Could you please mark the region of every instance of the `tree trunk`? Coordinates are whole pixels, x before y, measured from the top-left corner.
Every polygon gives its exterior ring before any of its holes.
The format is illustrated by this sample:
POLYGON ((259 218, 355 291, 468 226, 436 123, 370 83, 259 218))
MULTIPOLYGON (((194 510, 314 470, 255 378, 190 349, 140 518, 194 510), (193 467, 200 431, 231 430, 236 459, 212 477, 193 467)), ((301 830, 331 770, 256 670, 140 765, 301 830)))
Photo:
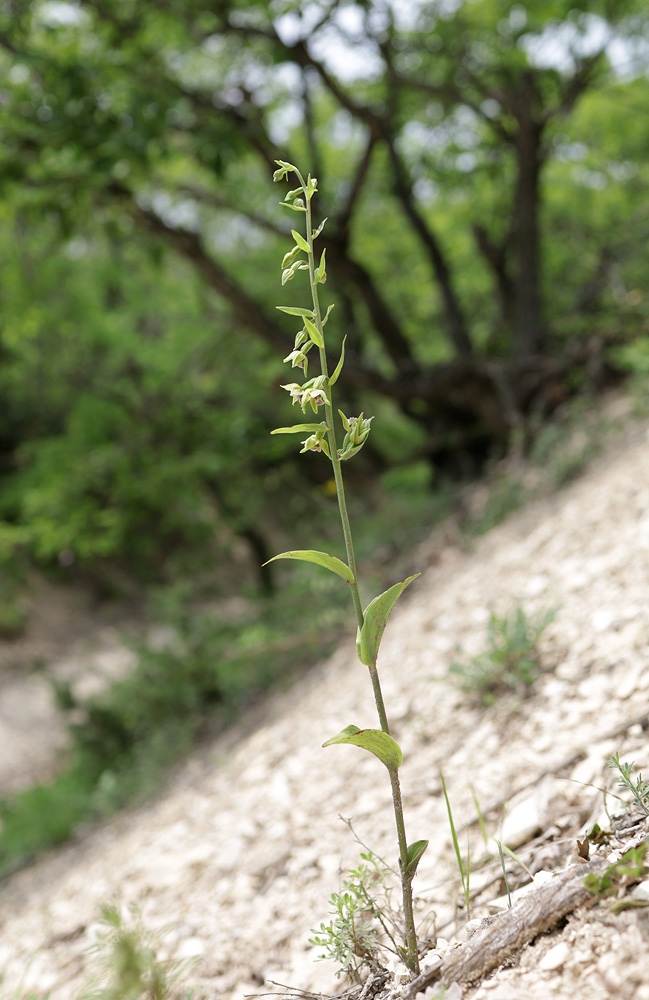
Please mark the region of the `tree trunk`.
POLYGON ((426 252, 441 294, 444 316, 448 335, 458 357, 467 358, 472 355, 472 345, 465 319, 455 291, 449 266, 440 244, 417 207, 411 185, 397 152, 393 137, 386 140, 393 170, 394 190, 412 227, 418 236, 426 252))
POLYGON ((519 127, 514 142, 518 171, 514 200, 513 227, 513 243, 516 271, 516 282, 514 300, 515 346, 514 353, 518 361, 539 353, 543 347, 544 335, 540 285, 541 281, 539 237, 540 173, 542 164, 541 141, 543 126, 534 117, 535 86, 532 74, 528 71, 523 78, 523 91, 517 114, 519 127))

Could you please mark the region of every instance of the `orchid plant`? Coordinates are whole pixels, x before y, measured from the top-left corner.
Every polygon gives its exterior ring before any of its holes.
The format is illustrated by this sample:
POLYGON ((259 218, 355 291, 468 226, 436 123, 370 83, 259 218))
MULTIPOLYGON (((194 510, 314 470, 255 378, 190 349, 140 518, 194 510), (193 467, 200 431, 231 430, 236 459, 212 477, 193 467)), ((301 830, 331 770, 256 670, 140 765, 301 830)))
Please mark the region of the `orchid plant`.
POLYGON ((357 655, 361 663, 368 668, 381 729, 363 728, 351 724, 324 743, 325 748, 334 744, 352 744, 371 752, 387 768, 391 786, 399 849, 399 868, 402 888, 406 946, 401 949, 402 958, 414 975, 419 972, 418 946, 413 911, 412 884, 418 864, 429 842, 424 840, 407 843, 399 776, 403 753, 391 735, 377 668, 379 647, 390 614, 397 600, 418 574, 394 585, 371 601, 366 608, 362 608, 352 537, 343 484, 342 464, 360 452, 370 433, 372 417, 348 416, 338 409, 343 432, 342 445, 338 447, 333 390, 343 368, 345 345, 343 341, 340 357, 331 375, 327 361, 325 330, 333 305, 329 305, 323 315, 319 297, 320 288, 326 281, 326 250, 316 255, 315 244, 324 229, 326 218, 314 229, 312 219, 312 200, 317 191, 317 180, 309 175, 306 180, 293 164, 278 159, 273 180, 279 182, 294 174, 298 186, 287 192, 282 205, 303 216, 304 234, 292 229, 293 245, 282 260, 282 286, 302 271, 308 272, 311 300, 308 306, 281 305, 277 309, 299 321, 294 347, 284 361, 303 373, 305 381, 283 384, 294 405, 298 404, 304 415, 325 416, 319 421, 304 422, 274 430, 273 434, 304 434, 301 452, 322 452, 332 464, 347 561, 322 551, 312 550, 292 550, 277 555, 273 559, 292 559, 314 563, 338 575, 350 587, 357 623, 357 655), (319 374, 307 380, 310 353, 315 349, 319 362, 319 374))

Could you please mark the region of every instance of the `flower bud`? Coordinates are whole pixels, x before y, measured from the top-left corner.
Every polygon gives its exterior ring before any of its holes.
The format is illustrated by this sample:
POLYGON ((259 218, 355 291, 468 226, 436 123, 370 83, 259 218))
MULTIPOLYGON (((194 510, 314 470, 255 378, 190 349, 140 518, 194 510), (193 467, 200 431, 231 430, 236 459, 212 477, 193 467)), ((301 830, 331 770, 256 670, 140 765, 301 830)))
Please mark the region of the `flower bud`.
POLYGON ((352 417, 348 418, 339 410, 344 427, 347 432, 338 453, 341 460, 348 460, 360 451, 368 437, 370 432, 370 425, 374 417, 364 419, 363 412, 357 417, 352 417))

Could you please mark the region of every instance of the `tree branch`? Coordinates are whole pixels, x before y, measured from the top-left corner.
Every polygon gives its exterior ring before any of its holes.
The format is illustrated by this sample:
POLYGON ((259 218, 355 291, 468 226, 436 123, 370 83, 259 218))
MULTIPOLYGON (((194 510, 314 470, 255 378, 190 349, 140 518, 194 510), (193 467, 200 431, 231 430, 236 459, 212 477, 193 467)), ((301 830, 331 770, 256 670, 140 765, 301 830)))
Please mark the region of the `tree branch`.
POLYGON ((405 213, 426 251, 441 293, 448 335, 458 355, 467 358, 472 352, 472 346, 464 318, 452 284, 450 270, 442 250, 430 228, 416 206, 411 185, 397 151, 393 137, 384 136, 392 166, 395 185, 395 192, 403 207, 405 213))

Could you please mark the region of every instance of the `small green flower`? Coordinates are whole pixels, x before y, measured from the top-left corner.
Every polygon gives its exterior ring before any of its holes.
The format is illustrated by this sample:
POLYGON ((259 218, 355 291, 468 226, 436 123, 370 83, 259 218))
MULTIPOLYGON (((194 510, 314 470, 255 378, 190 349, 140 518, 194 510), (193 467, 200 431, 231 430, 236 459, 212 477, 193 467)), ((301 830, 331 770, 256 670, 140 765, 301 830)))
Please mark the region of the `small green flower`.
POLYGON ((296 383, 282 384, 280 388, 283 388, 290 393, 292 403, 299 402, 301 403, 302 391, 302 386, 296 383))
POLYGON ((308 404, 316 414, 318 407, 328 401, 323 385, 325 380, 321 376, 310 380, 302 386, 296 383, 285 384, 280 386, 291 394, 292 403, 299 403, 304 413, 308 404))
POLYGON ((325 404, 327 401, 327 397, 325 391, 320 388, 310 387, 312 388, 304 388, 300 402, 304 413, 306 406, 309 403, 316 414, 319 406, 325 404))
POLYGON ((327 430, 326 426, 322 428, 318 428, 315 432, 302 442, 303 446, 300 453, 304 453, 308 451, 319 452, 323 451, 331 459, 329 447, 326 438, 327 430))
POLYGON ((293 368, 297 367, 303 370, 305 375, 307 374, 308 363, 308 359, 306 355, 306 350, 295 349, 291 353, 282 360, 286 363, 290 361, 293 368))

